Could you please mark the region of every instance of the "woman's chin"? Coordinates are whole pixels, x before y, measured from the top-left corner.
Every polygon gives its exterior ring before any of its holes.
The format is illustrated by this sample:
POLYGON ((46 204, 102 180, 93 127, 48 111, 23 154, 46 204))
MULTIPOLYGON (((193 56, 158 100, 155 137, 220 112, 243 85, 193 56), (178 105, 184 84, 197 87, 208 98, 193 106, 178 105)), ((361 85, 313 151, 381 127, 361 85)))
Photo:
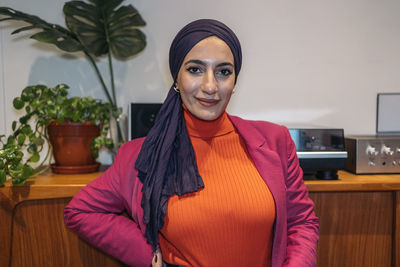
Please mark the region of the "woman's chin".
POLYGON ((206 121, 210 121, 215 120, 223 113, 219 114, 220 113, 205 111, 207 112, 199 112, 199 114, 195 115, 198 119, 206 121))

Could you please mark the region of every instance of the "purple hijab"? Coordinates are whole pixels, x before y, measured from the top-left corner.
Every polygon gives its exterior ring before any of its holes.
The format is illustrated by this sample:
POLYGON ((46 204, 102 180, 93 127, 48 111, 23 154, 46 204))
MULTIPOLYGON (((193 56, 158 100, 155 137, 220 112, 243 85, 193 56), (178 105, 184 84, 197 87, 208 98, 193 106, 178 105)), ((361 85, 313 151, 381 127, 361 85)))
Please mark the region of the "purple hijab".
MULTIPOLYGON (((143 220, 146 224, 145 236, 155 252, 159 244, 158 233, 164 224, 164 220, 167 210, 168 198, 175 194, 180 196, 187 193, 195 192, 204 187, 203 181, 198 172, 193 148, 186 128, 180 94, 174 91, 173 84, 156 118, 155 124, 149 132, 143 144, 135 164, 140 180, 143 184, 141 205, 144 211, 143 220)), ((211 36, 216 36, 225 42, 230 48, 234 57, 235 83, 240 70, 242 58, 240 43, 233 31, 221 22, 210 19, 199 19, 188 24, 178 32, 171 45, 169 55, 169 64, 171 73, 175 83, 180 68, 187 53, 200 41, 211 36)))

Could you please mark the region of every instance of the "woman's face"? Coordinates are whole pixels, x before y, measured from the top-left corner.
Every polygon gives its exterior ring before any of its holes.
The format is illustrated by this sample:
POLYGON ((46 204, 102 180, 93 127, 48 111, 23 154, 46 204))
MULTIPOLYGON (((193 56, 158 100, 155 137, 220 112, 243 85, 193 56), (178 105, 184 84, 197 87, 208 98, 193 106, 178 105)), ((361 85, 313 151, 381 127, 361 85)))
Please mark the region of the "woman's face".
POLYGON ((229 102, 235 84, 234 61, 233 55, 228 45, 223 41, 216 37, 208 37, 195 45, 186 56, 179 71, 177 81, 177 86, 180 91, 182 100, 187 109, 197 118, 203 120, 215 120, 224 112, 229 102))

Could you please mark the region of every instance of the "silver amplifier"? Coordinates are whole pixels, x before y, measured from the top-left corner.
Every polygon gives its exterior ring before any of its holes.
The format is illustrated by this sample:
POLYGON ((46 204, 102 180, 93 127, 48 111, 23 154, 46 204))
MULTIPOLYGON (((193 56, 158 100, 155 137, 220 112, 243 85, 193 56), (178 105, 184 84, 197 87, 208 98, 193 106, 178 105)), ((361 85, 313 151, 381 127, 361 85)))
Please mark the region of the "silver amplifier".
POLYGON ((384 135, 372 135, 366 136, 349 136, 345 137, 345 147, 348 153, 348 157, 346 163, 346 170, 359 174, 376 173, 400 173, 400 135, 392 135, 388 136, 384 135))

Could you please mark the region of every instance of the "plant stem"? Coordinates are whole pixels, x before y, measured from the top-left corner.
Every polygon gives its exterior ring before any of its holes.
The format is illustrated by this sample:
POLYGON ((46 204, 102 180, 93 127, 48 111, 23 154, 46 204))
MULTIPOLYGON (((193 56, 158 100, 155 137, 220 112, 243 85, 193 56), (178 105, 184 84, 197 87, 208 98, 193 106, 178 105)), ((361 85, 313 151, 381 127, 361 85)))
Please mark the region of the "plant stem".
MULTIPOLYGON (((114 106, 117 110, 118 108, 116 101, 114 83, 114 78, 112 66, 112 62, 110 60, 110 54, 109 57, 110 72, 112 83, 112 87, 113 97, 115 101, 113 101, 105 84, 101 74, 94 60, 91 56, 87 51, 83 51, 88 58, 95 69, 97 75, 102 85, 102 87, 105 93, 110 104, 114 106)), ((114 118, 116 119, 117 129, 118 142, 122 141, 124 142, 125 141, 122 135, 122 132, 120 123, 118 118, 114 118)))
MULTIPOLYGON (((43 168, 39 171, 38 171, 31 176, 31 177, 35 177, 38 176, 43 173, 47 171, 50 167, 50 165, 45 165, 47 166, 43 168)), ((38 168, 40 167, 36 168, 36 169, 40 169, 38 168)))
POLYGON ((101 74, 97 66, 97 65, 91 55, 86 51, 84 51, 85 54, 88 58, 91 63, 95 69, 97 75, 102 85, 103 91, 104 91, 109 102, 109 103, 115 107, 117 107, 110 95, 108 90, 105 84, 101 74))
MULTIPOLYGON (((108 55, 109 69, 111 80, 111 84, 112 94, 114 101, 115 107, 118 107, 117 102, 115 91, 114 73, 113 72, 112 57, 111 52, 109 52, 108 55)), ((118 142, 122 141, 125 142, 124 138, 123 137, 120 122, 119 118, 118 117, 114 119, 116 119, 117 129, 118 142)))
POLYGON ((35 168, 35 172, 37 170, 40 170, 36 172, 31 176, 33 177, 37 176, 43 173, 49 169, 51 161, 51 157, 48 157, 52 154, 52 147, 50 141, 47 137, 47 132, 45 128, 45 132, 44 137, 46 140, 48 145, 48 149, 45 157, 39 166, 35 168), (47 160, 49 158, 49 164, 44 168, 42 168, 44 164, 47 160))
POLYGON ((114 76, 113 70, 112 59, 111 52, 109 52, 108 55, 109 68, 111 81, 112 96, 113 96, 115 106, 118 107, 115 91, 115 87, 114 76))
POLYGON ((118 142, 117 146, 119 147, 119 142, 125 142, 125 141, 122 135, 122 131, 121 129, 119 117, 117 119, 116 117, 117 130, 118 138, 118 142))

